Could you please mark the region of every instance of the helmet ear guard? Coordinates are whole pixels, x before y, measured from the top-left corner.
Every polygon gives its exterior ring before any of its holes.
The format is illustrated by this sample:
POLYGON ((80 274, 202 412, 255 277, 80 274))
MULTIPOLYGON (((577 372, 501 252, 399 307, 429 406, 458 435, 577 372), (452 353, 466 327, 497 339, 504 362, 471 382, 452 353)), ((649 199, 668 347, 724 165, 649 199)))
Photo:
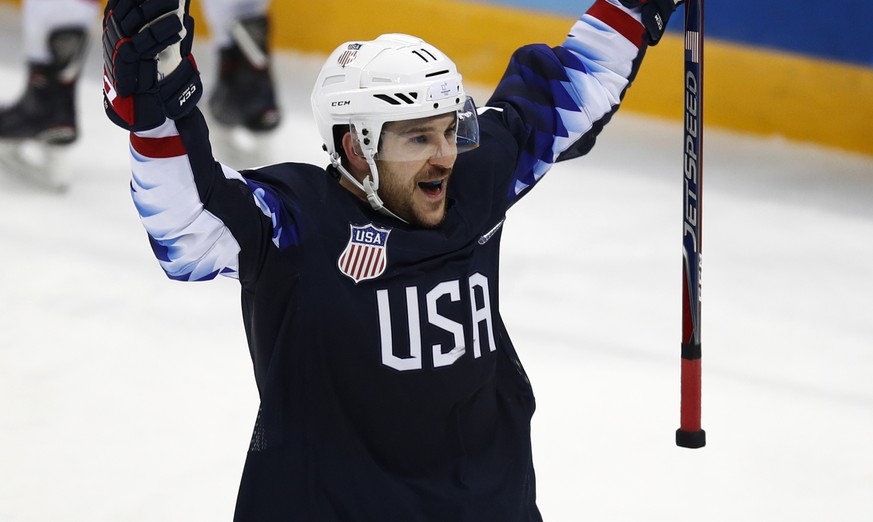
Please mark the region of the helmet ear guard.
POLYGON ((418 38, 400 34, 385 34, 372 41, 346 42, 338 47, 327 59, 318 76, 311 97, 312 108, 324 146, 334 166, 356 186, 365 192, 374 208, 384 211, 372 202, 381 202, 375 192, 380 184, 375 159, 390 161, 392 158, 378 157, 386 123, 427 118, 453 113, 457 115, 452 131, 458 153, 475 148, 479 139, 477 114, 473 103, 464 90, 461 77, 454 63, 438 49, 418 38), (342 137, 347 131, 352 133, 355 153, 367 159, 371 175, 362 183, 349 174, 340 160, 343 154, 342 137))

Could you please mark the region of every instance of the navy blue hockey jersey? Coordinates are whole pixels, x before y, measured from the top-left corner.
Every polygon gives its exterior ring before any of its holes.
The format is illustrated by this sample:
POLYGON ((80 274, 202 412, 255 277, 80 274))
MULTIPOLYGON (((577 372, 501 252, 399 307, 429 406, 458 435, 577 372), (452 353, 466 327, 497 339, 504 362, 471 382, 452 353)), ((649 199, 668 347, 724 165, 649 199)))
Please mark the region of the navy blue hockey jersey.
POLYGON ((376 212, 339 184, 335 171, 293 162, 240 172, 214 162, 203 117, 198 111, 153 130, 131 135, 132 195, 161 266, 175 280, 206 280, 221 274, 240 280, 243 317, 261 402, 237 500, 236 521, 540 521, 536 504, 530 433, 535 398, 499 313, 499 244, 505 212, 559 160, 586 153, 600 129, 617 108, 644 51, 643 30, 637 15, 612 1, 599 0, 573 27, 562 47, 528 46, 517 51, 493 96, 480 111, 481 147, 458 157, 449 188, 445 223, 432 230, 418 229, 376 212))

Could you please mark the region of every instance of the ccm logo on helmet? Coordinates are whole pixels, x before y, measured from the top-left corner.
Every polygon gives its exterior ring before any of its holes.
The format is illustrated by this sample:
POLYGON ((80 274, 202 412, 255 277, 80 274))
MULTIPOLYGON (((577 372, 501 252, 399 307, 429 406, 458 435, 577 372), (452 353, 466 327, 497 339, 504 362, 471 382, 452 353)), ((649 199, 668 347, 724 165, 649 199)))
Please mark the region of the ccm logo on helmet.
POLYGON ((345 100, 341 101, 336 101, 331 103, 332 108, 333 107, 339 107, 351 105, 351 101, 349 100, 345 100))

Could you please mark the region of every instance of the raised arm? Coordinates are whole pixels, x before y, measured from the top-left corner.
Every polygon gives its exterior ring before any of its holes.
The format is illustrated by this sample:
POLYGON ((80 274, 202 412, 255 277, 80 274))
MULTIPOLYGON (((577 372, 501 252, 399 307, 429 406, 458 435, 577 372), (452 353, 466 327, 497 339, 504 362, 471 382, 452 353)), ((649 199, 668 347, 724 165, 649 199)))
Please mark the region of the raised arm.
POLYGON ((203 90, 196 64, 191 54, 194 21, 187 15, 188 0, 110 0, 106 7, 104 21, 104 104, 108 116, 117 125, 130 131, 131 189, 133 199, 160 264, 170 278, 180 280, 210 280, 219 274, 239 278, 240 256, 249 255, 256 264, 256 257, 272 244, 284 246, 293 234, 293 223, 283 225, 277 217, 279 205, 269 190, 243 178, 241 174, 214 161, 205 120, 196 105, 203 90))
POLYGON ((513 188, 508 196, 511 202, 520 197, 548 171, 555 162, 584 155, 593 147, 596 136, 618 108, 626 90, 634 78, 648 46, 653 45, 660 39, 670 15, 681 0, 597 0, 574 25, 562 45, 554 48, 540 44, 525 46, 514 53, 506 72, 487 105, 502 110, 502 118, 518 141, 520 153, 513 188))

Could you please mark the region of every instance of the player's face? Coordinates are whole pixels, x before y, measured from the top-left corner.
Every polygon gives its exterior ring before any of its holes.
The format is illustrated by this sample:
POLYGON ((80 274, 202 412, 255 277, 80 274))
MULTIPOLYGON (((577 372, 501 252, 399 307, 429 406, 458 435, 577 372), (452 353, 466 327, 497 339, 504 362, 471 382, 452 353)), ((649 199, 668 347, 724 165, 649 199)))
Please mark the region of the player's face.
POLYGON ((380 179, 379 195, 388 209, 412 224, 428 228, 436 227, 444 220, 446 211, 446 192, 452 169, 457 157, 456 130, 456 115, 450 114, 422 119, 387 123, 384 128, 380 144, 380 158, 377 162, 380 179))

